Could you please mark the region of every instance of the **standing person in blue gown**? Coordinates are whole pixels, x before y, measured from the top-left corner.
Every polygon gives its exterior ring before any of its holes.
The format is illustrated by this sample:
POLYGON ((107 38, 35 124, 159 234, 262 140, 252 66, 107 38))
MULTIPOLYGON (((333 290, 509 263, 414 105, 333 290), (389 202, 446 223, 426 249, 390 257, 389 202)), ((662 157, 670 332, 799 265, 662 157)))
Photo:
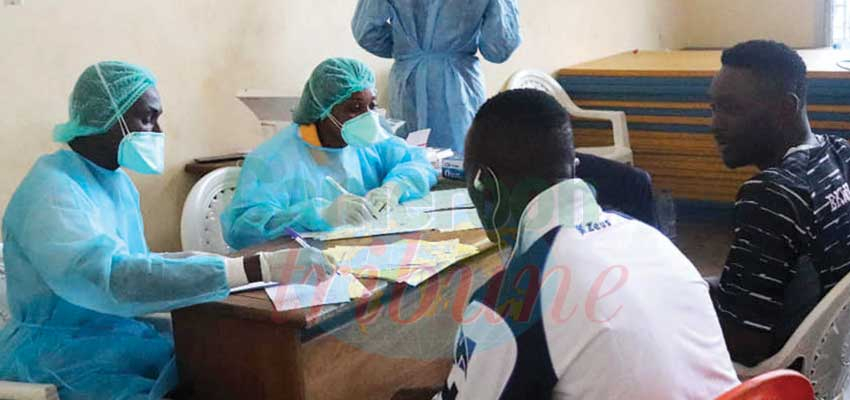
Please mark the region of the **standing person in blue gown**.
POLYGON ((405 132, 427 128, 431 129, 428 145, 432 147, 450 148, 457 153, 463 153, 464 140, 475 113, 486 98, 483 78, 477 53, 481 54, 488 62, 501 63, 507 60, 521 43, 516 0, 359 0, 352 22, 352 31, 359 45, 376 56, 395 59, 390 78, 389 95, 389 112, 392 117, 406 121, 405 132))

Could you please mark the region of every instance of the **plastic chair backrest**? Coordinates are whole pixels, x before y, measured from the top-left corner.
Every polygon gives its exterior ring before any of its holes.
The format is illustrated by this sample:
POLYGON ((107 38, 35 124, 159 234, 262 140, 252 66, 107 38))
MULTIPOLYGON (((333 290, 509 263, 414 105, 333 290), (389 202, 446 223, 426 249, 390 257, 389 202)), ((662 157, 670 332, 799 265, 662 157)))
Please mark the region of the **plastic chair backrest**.
POLYGON ((554 78, 542 71, 531 69, 526 69, 517 71, 509 77, 502 90, 506 90, 524 88, 529 88, 543 91, 554 97, 567 111, 571 115, 585 111, 574 103, 564 89, 554 78))
POLYGON ((850 396, 850 341, 850 273, 832 288, 808 315, 777 354, 753 367, 735 366, 739 376, 746 377, 754 376, 773 369, 786 368, 802 360, 801 371, 811 381, 818 399, 831 399, 842 396, 845 392, 850 396))
POLYGON ((219 216, 230 203, 235 192, 241 168, 237 167, 223 167, 209 173, 196 183, 188 195, 183 208, 181 220, 181 238, 183 251, 202 251, 225 255, 233 251, 223 239, 219 216))
POLYGON ((812 386, 808 379, 798 372, 789 370, 777 370, 757 376, 740 384, 718 397, 716 400, 811 400, 815 398, 812 386))
POLYGON ((582 151, 629 164, 633 164, 633 159, 630 144, 626 115, 621 111, 585 110, 574 103, 564 89, 554 78, 542 71, 530 69, 526 69, 518 71, 511 75, 503 86, 502 90, 525 88, 541 90, 553 96, 567 111, 573 117, 610 121, 612 128, 614 145, 594 148, 579 148, 578 151, 582 151))

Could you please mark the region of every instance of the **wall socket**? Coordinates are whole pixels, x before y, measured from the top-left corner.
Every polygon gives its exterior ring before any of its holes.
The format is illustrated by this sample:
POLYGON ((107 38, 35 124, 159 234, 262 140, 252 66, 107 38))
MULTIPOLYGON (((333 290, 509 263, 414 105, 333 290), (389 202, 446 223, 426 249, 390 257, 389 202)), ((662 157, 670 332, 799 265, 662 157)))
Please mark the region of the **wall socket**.
POLYGON ((23 5, 23 0, 4 0, 4 5, 7 6, 19 6, 23 5))

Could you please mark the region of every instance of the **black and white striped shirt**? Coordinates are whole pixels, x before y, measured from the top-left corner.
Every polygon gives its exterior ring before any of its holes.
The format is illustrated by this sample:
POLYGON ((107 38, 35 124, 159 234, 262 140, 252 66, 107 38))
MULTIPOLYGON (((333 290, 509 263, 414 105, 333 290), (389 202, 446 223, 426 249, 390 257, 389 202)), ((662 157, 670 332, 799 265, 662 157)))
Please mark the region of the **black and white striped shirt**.
POLYGON ((850 271, 850 185, 850 144, 843 139, 831 136, 816 135, 817 144, 798 147, 790 150, 779 166, 766 169, 743 184, 739 190, 735 206, 734 239, 721 277, 717 308, 719 317, 736 322, 749 329, 781 336, 777 331, 787 317, 786 302, 788 285, 797 273, 801 260, 810 260, 819 278, 821 298, 850 271))

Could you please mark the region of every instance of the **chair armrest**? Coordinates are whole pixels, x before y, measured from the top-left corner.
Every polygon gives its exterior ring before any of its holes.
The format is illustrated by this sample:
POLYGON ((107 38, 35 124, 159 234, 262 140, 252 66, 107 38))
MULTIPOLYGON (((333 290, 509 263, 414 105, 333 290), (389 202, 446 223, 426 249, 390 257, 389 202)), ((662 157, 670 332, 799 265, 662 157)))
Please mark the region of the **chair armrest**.
POLYGON ((581 109, 570 111, 571 116, 574 117, 589 119, 606 120, 611 122, 614 136, 614 146, 621 147, 630 148, 630 144, 626 116, 624 112, 620 111, 589 110, 581 109))

